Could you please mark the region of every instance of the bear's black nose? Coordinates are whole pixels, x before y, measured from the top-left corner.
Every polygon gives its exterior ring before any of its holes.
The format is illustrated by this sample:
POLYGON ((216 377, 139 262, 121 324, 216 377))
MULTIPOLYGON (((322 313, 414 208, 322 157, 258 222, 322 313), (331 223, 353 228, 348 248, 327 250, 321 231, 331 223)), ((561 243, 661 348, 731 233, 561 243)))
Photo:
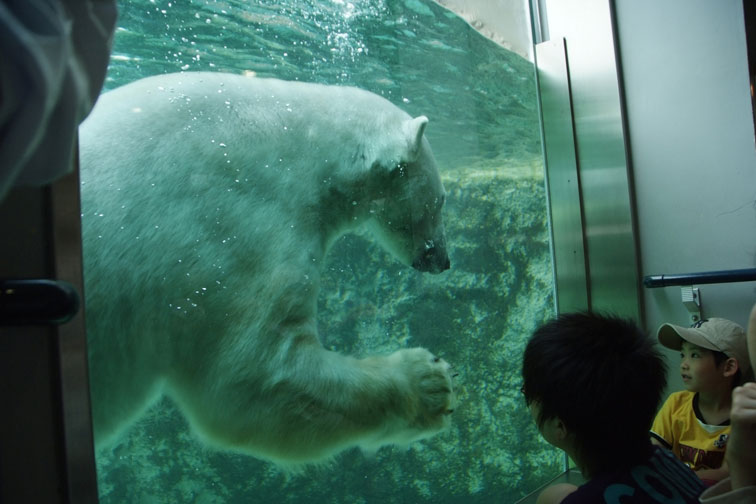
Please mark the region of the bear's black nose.
POLYGON ((413 262, 412 266, 419 271, 435 274, 440 273, 450 268, 450 260, 445 248, 441 247, 431 247, 425 249, 413 262))

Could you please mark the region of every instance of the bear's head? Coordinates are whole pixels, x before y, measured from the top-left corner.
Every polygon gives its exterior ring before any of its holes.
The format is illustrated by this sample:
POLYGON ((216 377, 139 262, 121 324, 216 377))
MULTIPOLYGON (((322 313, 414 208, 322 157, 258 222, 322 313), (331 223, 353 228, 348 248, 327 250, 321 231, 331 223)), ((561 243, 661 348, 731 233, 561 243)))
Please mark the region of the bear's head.
POLYGON ((428 121, 424 115, 403 122, 398 141, 390 154, 377 157, 384 162, 375 161, 371 170, 377 173, 381 188, 371 205, 369 225, 384 247, 402 262, 424 272, 439 273, 449 269, 450 265, 443 222, 441 213, 445 202, 446 194, 430 147, 423 134, 428 121))

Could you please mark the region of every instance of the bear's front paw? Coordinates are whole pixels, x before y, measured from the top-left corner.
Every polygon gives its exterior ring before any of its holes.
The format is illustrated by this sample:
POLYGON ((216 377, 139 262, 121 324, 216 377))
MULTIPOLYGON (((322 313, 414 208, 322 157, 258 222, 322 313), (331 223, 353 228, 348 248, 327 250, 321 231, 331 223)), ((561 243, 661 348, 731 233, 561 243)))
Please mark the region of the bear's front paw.
POLYGON ((448 426, 450 422, 450 415, 453 411, 455 399, 450 365, 444 360, 435 356, 428 350, 421 348, 399 350, 392 357, 397 358, 396 362, 404 376, 403 385, 405 398, 403 416, 409 424, 408 427, 413 430, 421 431, 426 435, 432 434, 448 426))

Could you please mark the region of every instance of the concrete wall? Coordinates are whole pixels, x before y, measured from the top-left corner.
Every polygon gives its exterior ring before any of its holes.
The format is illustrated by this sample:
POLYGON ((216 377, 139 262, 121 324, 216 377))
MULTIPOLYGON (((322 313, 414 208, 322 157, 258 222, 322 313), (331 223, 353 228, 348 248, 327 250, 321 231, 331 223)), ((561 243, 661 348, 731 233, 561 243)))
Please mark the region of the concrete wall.
POLYGON ((436 0, 436 2, 459 15, 483 35, 504 47, 532 61, 533 54, 530 28, 528 0, 436 0))
MULTIPOLYGON (((615 0, 619 54, 623 76, 632 178, 634 182, 642 275, 681 273, 756 267, 756 154, 747 62, 742 0, 615 0)), ((723 285, 699 285, 704 317, 718 316, 731 319, 745 326, 750 307, 756 302, 756 281, 723 285)), ((679 286, 645 290, 643 300, 648 330, 654 330, 665 320, 685 325, 689 322, 688 313, 682 304, 679 286)), ((670 352, 670 389, 678 389, 683 386, 676 371, 679 358, 675 352, 670 352)))

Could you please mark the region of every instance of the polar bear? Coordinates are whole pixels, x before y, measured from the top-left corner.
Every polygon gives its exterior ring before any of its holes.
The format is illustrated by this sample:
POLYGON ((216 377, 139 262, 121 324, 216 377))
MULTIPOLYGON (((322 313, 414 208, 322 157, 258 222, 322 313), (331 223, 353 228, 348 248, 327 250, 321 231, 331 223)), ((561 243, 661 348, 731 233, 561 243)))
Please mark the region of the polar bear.
POLYGON ((371 227, 381 244, 402 262, 424 272, 437 273, 450 268, 442 217, 445 194, 429 144, 423 135, 427 117, 411 117, 382 97, 360 89, 211 73, 184 73, 149 77, 105 93, 80 129, 81 175, 86 307, 94 431, 97 448, 109 445, 124 429, 164 393, 176 402, 196 433, 213 445, 287 465, 320 461, 354 445, 370 449, 431 436, 449 424, 455 396, 448 364, 424 348, 401 349, 390 355, 357 358, 326 350, 317 339, 316 310, 321 263, 334 239, 363 223, 371 227))

